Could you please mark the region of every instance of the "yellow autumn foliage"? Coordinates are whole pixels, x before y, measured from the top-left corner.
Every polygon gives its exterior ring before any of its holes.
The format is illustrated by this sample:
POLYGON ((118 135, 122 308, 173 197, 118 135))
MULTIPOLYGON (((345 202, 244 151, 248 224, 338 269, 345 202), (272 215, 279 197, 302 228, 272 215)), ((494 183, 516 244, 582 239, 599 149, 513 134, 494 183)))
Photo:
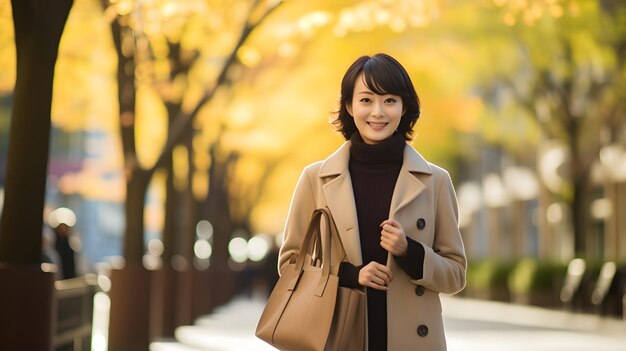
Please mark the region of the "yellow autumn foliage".
MULTIPOLYGON (((519 59, 506 39, 488 34, 503 26, 503 21, 540 21, 539 13, 512 10, 510 1, 481 2, 422 0, 323 0, 315 1, 287 0, 257 28, 236 54, 240 63, 228 72, 229 83, 218 90, 211 101, 202 108, 193 124, 197 132, 193 139, 195 171, 182 172, 189 177, 196 197, 207 196, 211 147, 217 149, 216 158, 237 152, 238 159, 232 175, 230 193, 242 200, 259 199, 247 214, 255 231, 277 233, 281 230, 293 188, 304 166, 327 156, 344 141, 328 123, 336 106, 342 74, 359 55, 385 52, 394 56, 408 69, 421 100, 423 113, 416 127, 414 147, 429 159, 453 170, 453 161, 459 150, 458 135, 476 133, 485 128, 487 136, 500 133, 502 124, 481 125, 489 115, 483 100, 471 91, 473 84, 494 72, 507 72, 519 59), (485 16, 484 8, 492 8, 485 16)), ((56 69, 52 121, 56 127, 66 131, 104 131, 114 142, 119 142, 116 74, 117 66, 109 22, 115 14, 128 14, 136 33, 138 68, 137 74, 136 137, 138 157, 142 166, 149 167, 156 161, 167 138, 168 118, 162 99, 182 102, 183 111, 191 111, 206 92, 212 89, 216 78, 227 56, 233 49, 251 2, 229 0, 149 1, 115 0, 112 9, 104 13, 99 0, 75 0, 62 40, 56 69), (167 40, 179 42, 184 55, 200 54, 187 76, 179 76, 170 81, 167 40)), ((0 0, 0 92, 11 90, 14 69, 9 0, 0 0)), ((122 157, 120 148, 108 152, 106 164, 122 171, 122 157)), ((100 196, 92 190, 76 188, 95 197, 100 196)), ((557 9, 543 6, 542 15, 557 9)), ((576 10, 562 5, 564 13, 576 10)), ((91 169, 89 175, 95 179, 99 176, 91 169)), ((120 190, 116 199, 121 200, 124 193, 120 190)))

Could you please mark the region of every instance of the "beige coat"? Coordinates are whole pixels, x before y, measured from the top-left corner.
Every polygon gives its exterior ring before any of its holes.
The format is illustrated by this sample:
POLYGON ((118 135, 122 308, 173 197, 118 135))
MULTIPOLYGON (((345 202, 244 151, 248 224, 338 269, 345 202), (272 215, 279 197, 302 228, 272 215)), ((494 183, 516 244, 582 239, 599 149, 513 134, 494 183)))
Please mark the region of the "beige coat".
MULTIPOLYGON (((390 284, 387 295, 388 333, 388 351, 422 350, 429 351, 446 350, 446 344, 443 326, 439 293, 452 294, 459 292, 465 287, 466 261, 463 244, 458 227, 458 214, 456 196, 449 174, 441 168, 429 163, 408 144, 404 152, 404 158, 392 198, 389 217, 397 220, 402 226, 407 236, 423 244, 425 252, 422 280, 412 280, 390 255, 387 264, 391 266, 394 278, 390 284)), ((279 266, 281 270, 288 261, 291 255, 297 253, 312 212, 316 208, 328 206, 333 216, 346 251, 347 258, 353 265, 362 265, 362 261, 357 216, 348 164, 351 144, 348 140, 334 153, 325 160, 314 163, 305 168, 295 189, 284 232, 284 243, 280 251, 279 266)))

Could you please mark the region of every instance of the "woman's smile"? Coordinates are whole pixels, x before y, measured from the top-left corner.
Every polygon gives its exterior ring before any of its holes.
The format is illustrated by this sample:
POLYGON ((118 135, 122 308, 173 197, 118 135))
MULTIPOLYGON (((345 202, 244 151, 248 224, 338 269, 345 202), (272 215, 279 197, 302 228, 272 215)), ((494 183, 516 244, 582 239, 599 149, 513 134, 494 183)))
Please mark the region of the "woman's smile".
POLYGON ((377 131, 380 131, 384 129, 388 124, 387 122, 367 122, 368 125, 373 129, 377 131))

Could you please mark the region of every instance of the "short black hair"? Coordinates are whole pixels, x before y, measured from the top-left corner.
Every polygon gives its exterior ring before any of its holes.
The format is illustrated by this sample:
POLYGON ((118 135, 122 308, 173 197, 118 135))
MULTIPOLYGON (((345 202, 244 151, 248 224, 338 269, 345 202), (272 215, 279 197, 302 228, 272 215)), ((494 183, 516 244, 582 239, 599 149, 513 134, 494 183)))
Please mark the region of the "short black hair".
POLYGON ((414 126, 420 115, 420 101, 415 89, 407 72, 401 64, 395 58, 383 53, 378 53, 371 57, 366 55, 359 57, 347 70, 342 80, 340 100, 338 108, 335 112, 336 116, 332 121, 337 131, 341 133, 345 139, 349 140, 351 136, 357 129, 352 116, 348 113, 347 105, 352 103, 353 93, 357 78, 363 72, 365 85, 373 92, 380 95, 389 94, 400 96, 402 100, 404 112, 398 127, 398 131, 407 141, 412 140, 414 126))

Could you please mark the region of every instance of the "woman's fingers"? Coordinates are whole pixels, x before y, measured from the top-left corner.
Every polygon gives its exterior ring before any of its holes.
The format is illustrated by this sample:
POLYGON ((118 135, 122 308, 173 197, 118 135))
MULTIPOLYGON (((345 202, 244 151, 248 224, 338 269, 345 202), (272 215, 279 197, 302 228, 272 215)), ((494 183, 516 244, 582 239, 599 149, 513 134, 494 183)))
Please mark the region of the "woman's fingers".
MULTIPOLYGON (((385 272, 387 271, 380 269, 382 270, 377 270, 374 272, 376 279, 377 277, 380 282, 381 280, 381 285, 388 285, 391 281, 391 277, 390 272, 385 272)), ((383 266, 383 267, 387 268, 384 266, 383 266)))
POLYGON ((385 265, 379 264, 383 272, 387 277, 387 283, 390 283, 393 279, 393 277, 391 269, 385 265))
POLYGON ((371 287, 380 290, 387 290, 388 286, 392 279, 391 270, 386 266, 374 261, 373 261, 366 265, 360 270, 358 279, 360 284, 364 286, 371 287))
POLYGON ((397 240, 395 238, 391 238, 387 236, 383 235, 381 237, 381 244, 384 244, 390 246, 394 244, 397 240))
POLYGON ((400 223, 393 219, 388 219, 384 221, 379 225, 384 229, 388 230, 397 229, 401 229, 402 227, 400 223))
POLYGON ((403 256, 406 252, 408 244, 405 234, 402 227, 400 223, 392 219, 387 219, 381 223, 381 241, 380 245, 386 250, 396 256, 403 256))
POLYGON ((376 276, 370 281, 373 283, 382 286, 387 286, 388 284, 388 283, 384 278, 377 276, 376 276))

